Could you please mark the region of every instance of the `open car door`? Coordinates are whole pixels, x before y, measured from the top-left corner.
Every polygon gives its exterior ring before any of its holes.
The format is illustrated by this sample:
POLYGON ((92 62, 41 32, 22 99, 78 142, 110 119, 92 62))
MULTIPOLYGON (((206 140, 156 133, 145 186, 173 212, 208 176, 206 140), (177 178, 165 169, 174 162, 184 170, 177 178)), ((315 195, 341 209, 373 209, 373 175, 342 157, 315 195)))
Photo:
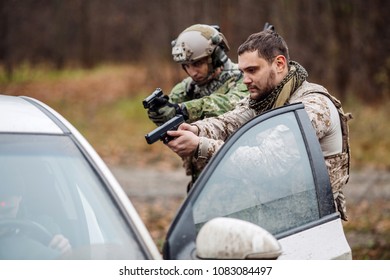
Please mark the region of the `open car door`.
POLYGON ((303 105, 299 103, 272 110, 253 119, 236 131, 207 165, 178 212, 167 234, 163 250, 163 259, 244 259, 249 258, 270 259, 351 259, 351 251, 345 237, 340 217, 335 208, 329 178, 321 149, 313 128, 303 105), (255 227, 245 228, 248 224, 255 227), (251 244, 248 249, 244 244, 251 244))

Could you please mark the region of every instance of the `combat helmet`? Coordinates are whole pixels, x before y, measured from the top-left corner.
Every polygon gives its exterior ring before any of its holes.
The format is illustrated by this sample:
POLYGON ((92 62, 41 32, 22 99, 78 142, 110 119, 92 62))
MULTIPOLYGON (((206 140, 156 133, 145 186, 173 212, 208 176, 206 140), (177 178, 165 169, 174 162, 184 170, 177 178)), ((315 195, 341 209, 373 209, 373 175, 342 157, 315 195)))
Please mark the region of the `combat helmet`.
POLYGON ((219 31, 219 27, 203 24, 196 24, 185 29, 172 43, 172 55, 175 62, 182 64, 186 64, 193 63, 205 57, 210 57, 210 62, 214 68, 224 65, 228 58, 226 54, 230 49, 227 41, 224 35, 219 31))

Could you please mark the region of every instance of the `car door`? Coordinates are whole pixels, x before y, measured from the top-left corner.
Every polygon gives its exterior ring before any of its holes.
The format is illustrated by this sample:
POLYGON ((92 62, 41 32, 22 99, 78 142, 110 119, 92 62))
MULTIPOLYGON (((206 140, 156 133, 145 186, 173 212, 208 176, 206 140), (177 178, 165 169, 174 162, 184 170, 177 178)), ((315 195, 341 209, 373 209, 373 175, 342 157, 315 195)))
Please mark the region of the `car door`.
POLYGON ((197 259, 196 237, 203 225, 216 217, 228 217, 250 222, 261 227, 273 235, 280 243, 282 252, 278 259, 317 259, 350 258, 350 248, 345 238, 340 218, 335 209, 329 178, 319 143, 304 107, 300 102, 272 110, 253 119, 243 126, 230 137, 204 170, 178 212, 168 232, 163 251, 164 259, 197 259))

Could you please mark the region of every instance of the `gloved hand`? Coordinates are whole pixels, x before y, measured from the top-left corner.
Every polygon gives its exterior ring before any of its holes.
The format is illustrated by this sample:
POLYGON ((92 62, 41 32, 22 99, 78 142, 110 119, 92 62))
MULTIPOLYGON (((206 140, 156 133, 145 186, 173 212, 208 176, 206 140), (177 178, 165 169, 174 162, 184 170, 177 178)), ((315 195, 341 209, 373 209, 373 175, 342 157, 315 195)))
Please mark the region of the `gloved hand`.
POLYGON ((161 107, 155 111, 156 110, 148 110, 148 115, 151 120, 158 126, 160 126, 175 116, 180 109, 179 105, 170 103, 168 102, 167 104, 161 107))

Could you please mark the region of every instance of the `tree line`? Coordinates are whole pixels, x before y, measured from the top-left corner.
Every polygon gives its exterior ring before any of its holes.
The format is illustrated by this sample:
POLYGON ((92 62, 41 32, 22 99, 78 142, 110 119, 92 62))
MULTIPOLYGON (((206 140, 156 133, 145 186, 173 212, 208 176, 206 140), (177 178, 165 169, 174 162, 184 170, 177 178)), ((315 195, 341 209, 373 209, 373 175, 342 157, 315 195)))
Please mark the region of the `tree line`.
POLYGON ((58 69, 75 66, 88 68, 106 62, 144 63, 156 68, 160 63, 171 62, 171 42, 185 28, 195 23, 218 24, 232 48, 229 54, 233 61, 237 61, 236 49, 250 34, 261 30, 266 22, 270 22, 287 41, 292 59, 298 61, 308 70, 310 81, 322 83, 342 98, 350 93, 366 100, 377 101, 387 97, 390 91, 390 29, 389 21, 390 1, 384 0, 275 0, 271 1, 259 0, 116 0, 1 0, 0 5, 0 65, 11 80, 13 71, 20 64, 27 63, 34 67, 40 64, 49 65, 58 69))

